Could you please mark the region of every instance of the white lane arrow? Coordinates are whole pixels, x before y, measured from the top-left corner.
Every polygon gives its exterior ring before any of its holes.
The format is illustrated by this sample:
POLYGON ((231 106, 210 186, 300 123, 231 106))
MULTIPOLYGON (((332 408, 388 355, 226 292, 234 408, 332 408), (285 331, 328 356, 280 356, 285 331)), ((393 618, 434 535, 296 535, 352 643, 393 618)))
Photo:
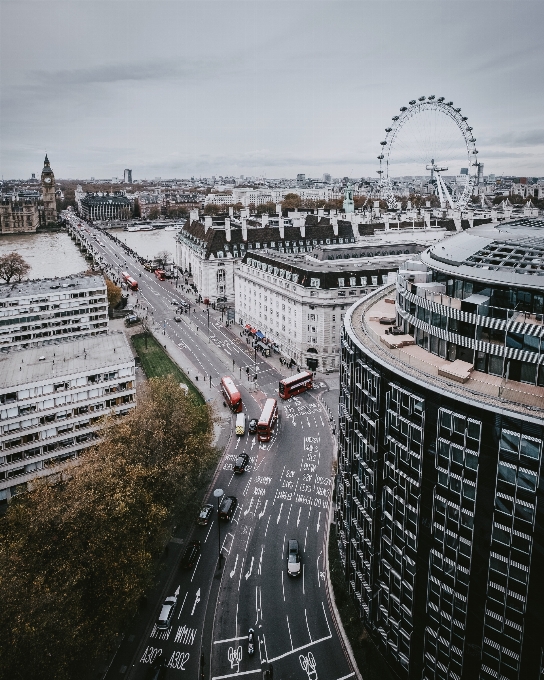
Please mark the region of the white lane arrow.
POLYGON ((193 615, 197 604, 200 602, 200 587, 197 591, 195 600, 191 614, 191 616, 193 615))
POLYGON ((317 528, 317 532, 319 532, 320 526, 320 517, 321 513, 320 511, 318 515, 317 528))
POLYGON ((177 598, 179 594, 180 590, 180 586, 179 585, 174 594, 174 596, 177 598))
POLYGON ((237 564, 239 556, 238 554, 236 555, 235 564, 233 569, 230 573, 230 577, 233 578, 236 572, 237 564))
POLYGON ((259 515, 259 519, 260 519, 264 516, 268 502, 268 500, 265 500, 265 503, 262 511, 259 515))
POLYGON ((245 579, 247 580, 251 575, 254 561, 254 557, 252 555, 250 567, 248 571, 245 575, 245 579))
POLYGON ((254 501, 254 497, 252 497, 250 501, 250 503, 248 508, 245 512, 244 510, 244 516, 245 516, 250 512, 254 501))

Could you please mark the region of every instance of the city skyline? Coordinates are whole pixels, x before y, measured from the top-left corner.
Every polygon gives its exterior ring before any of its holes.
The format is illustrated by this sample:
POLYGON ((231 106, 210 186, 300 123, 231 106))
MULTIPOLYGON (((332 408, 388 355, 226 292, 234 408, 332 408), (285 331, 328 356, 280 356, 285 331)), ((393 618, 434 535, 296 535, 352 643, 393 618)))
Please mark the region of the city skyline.
MULTIPOLYGON (((540 161, 544 139, 536 88, 543 49, 538 33, 543 6, 533 2, 491 4, 486 2, 466 3, 435 5, 417 1, 408 3, 346 2, 308 3, 287 3, 181 2, 0 3, 2 18, 2 67, 0 152, 3 177, 29 177, 45 151, 54 156, 58 177, 121 177, 123 168, 132 167, 136 178, 236 175, 293 177, 298 171, 317 178, 326 172, 336 176, 376 176, 380 140, 392 116, 411 99, 432 94, 453 100, 471 120, 486 173, 538 176, 544 174, 540 161)), ((397 174, 426 174, 416 166, 397 174)))

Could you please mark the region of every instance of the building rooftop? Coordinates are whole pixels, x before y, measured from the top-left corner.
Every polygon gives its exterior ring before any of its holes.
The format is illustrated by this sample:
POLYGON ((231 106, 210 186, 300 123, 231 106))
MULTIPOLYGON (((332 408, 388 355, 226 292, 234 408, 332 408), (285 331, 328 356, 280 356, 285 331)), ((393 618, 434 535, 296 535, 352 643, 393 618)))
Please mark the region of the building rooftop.
POLYGON ((133 362, 133 355, 124 334, 120 332, 110 334, 65 341, 58 344, 13 351, 0 355, 0 391, 7 391, 20 388, 30 383, 47 382, 83 372, 99 371, 114 365, 133 362))
POLYGON ((94 274, 85 274, 81 273, 66 277, 50 279, 42 279, 25 281, 14 283, 6 283, 0 284, 0 299, 14 298, 30 296, 42 294, 48 294, 54 291, 63 292, 72 292, 84 290, 91 288, 105 288, 105 282, 102 275, 94 274))
POLYGON ((395 285, 388 285, 368 295, 350 307, 346 314, 345 327, 357 342, 364 346, 379 363, 400 374, 407 376, 416 384, 427 386, 445 394, 450 393, 456 399, 464 401, 469 405, 478 401, 483 408, 487 406, 498 412, 514 411, 539 424, 544 416, 544 388, 507 379, 474 370, 468 370, 469 365, 464 362, 450 362, 415 344, 412 336, 394 336, 385 334, 386 326, 380 324, 380 317, 395 317, 395 285), (466 370, 462 383, 459 375, 466 370))
POLYGON ((497 284, 513 285, 525 288, 544 289, 544 252, 544 220, 520 219, 494 226, 483 225, 455 235, 433 246, 423 253, 421 257, 422 261, 432 269, 471 280, 476 277, 481 281, 497 284))

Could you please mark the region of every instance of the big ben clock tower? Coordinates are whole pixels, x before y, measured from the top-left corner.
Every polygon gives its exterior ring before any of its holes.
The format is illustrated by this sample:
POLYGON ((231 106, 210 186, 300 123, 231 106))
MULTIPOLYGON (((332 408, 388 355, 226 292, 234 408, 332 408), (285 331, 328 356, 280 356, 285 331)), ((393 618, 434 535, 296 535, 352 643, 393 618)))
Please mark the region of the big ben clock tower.
POLYGON ((56 224, 57 220, 57 216, 55 190, 55 179, 54 174, 50 166, 49 160, 46 153, 43 170, 41 174, 42 196, 44 207, 45 224, 53 223, 56 224))

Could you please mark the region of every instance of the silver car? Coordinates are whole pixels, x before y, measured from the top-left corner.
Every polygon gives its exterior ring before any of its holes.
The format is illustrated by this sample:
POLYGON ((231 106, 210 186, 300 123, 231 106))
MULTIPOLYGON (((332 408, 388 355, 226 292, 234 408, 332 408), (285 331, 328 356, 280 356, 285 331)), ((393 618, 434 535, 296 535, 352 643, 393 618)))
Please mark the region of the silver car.
POLYGON ((301 571, 301 558, 299 550, 299 545, 297 540, 291 539, 288 544, 287 572, 289 576, 296 577, 300 575, 301 571))
POLYGON ((174 612, 177 601, 177 597, 173 596, 168 596, 170 597, 166 597, 162 606, 156 625, 157 628, 163 630, 170 628, 171 622, 174 612))

